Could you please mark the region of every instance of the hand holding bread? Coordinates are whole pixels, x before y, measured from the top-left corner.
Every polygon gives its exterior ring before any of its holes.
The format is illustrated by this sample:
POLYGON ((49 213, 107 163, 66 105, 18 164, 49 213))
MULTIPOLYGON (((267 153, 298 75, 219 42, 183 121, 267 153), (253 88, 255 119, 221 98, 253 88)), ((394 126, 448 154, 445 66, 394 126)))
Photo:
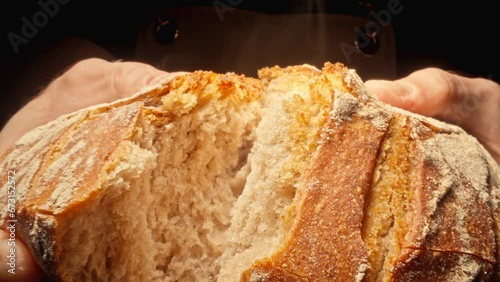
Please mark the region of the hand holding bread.
MULTIPOLYGON (((110 102, 123 98, 129 97, 144 87, 156 85, 161 81, 175 76, 181 73, 166 73, 145 64, 130 62, 109 62, 98 59, 88 59, 80 62, 73 66, 52 82, 36 97, 14 115, 0 132, 0 155, 17 141, 22 135, 36 127, 44 124, 64 114, 70 113, 87 107, 110 102)), ((18 261, 18 270, 15 276, 9 276, 4 261, 6 256, 2 256, 2 261, 0 275, 0 281, 40 281, 40 270, 22 242, 18 242, 18 261)), ((0 249, 6 254, 10 248, 7 243, 8 233, 3 230, 5 226, 0 229, 0 249)))
POLYGON ((413 73, 407 77, 394 81, 371 80, 365 83, 369 92, 375 95, 382 101, 397 107, 419 114, 432 117, 455 124, 463 128, 470 134, 476 137, 488 150, 499 164, 500 161, 500 86, 493 81, 482 78, 469 78, 460 76, 435 68, 427 68, 413 73))
POLYGON ((260 80, 229 74, 198 72, 183 75, 127 99, 70 113, 28 133, 0 158, 0 167, 19 169, 19 204, 20 234, 48 276, 65 281, 103 280, 108 281, 302 281, 421 281, 425 279, 463 281, 488 281, 498 276, 498 166, 478 142, 459 128, 384 105, 368 94, 357 75, 340 64, 327 64, 322 71, 306 66, 264 68, 259 73, 260 80))
POLYGON ((36 127, 44 124, 60 116, 86 107, 104 103, 109 103, 119 99, 129 97, 144 87, 158 84, 162 80, 172 77, 180 73, 167 73, 145 64, 133 62, 109 62, 99 59, 87 59, 77 63, 60 76, 56 78, 37 96, 11 118, 0 133, 0 153, 4 151, 9 147, 26 132, 36 127))

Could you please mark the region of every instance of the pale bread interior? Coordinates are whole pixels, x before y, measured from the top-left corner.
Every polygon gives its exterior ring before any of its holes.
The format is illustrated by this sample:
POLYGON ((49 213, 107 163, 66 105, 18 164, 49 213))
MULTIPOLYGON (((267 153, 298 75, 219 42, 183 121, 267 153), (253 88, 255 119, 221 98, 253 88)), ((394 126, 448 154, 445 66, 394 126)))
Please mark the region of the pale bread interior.
MULTIPOLYGON (((112 281, 238 281, 242 272, 249 268, 256 259, 270 255, 285 237, 291 221, 284 212, 291 204, 300 179, 316 146, 322 126, 328 117, 332 101, 332 92, 328 86, 310 88, 311 79, 321 79, 321 71, 304 66, 305 73, 285 73, 268 87, 264 96, 263 106, 256 102, 238 105, 219 100, 211 101, 195 110, 188 111, 163 127, 157 128, 144 115, 132 141, 126 145, 130 152, 109 175, 102 198, 75 217, 63 236, 68 243, 64 246, 61 269, 69 269, 64 278, 70 281, 102 279, 112 281), (261 114, 263 118, 258 125, 261 114)), ((274 72, 261 73, 262 79, 274 72)), ((172 103, 166 95, 164 103, 172 103)))
MULTIPOLYGON (((61 236, 63 243, 58 261, 62 263, 59 268, 65 281, 215 281, 220 266, 215 260, 223 253, 228 240, 227 231, 230 224, 230 210, 237 196, 233 192, 241 191, 246 175, 245 169, 241 170, 253 141, 253 131, 260 117, 260 101, 236 101, 222 97, 211 84, 207 84, 201 91, 206 93, 190 93, 186 90, 173 91, 163 98, 163 107, 182 108, 186 111, 171 110, 171 121, 156 126, 152 121, 153 116, 142 115, 131 141, 122 144, 129 152, 118 159, 116 167, 108 173, 108 181, 104 184, 102 197, 75 214, 61 236)), ((232 93, 231 95, 246 95, 241 93, 232 93)))
MULTIPOLYGON (((271 256, 285 239, 293 221, 293 209, 290 209, 296 191, 302 185, 301 178, 320 139, 321 130, 329 116, 333 101, 332 86, 341 89, 343 82, 333 86, 325 82, 320 71, 304 66, 300 71, 264 70, 259 74, 266 85, 263 103, 237 104, 215 99, 195 109, 190 109, 204 93, 172 93, 161 101, 177 116, 165 126, 155 126, 147 115, 141 117, 133 139, 124 145, 129 152, 117 161, 117 166, 109 173, 102 197, 73 218, 63 237, 66 241, 60 259, 65 281, 97 280, 125 281, 238 281, 242 272, 251 267, 257 259, 271 256)), ((392 245, 392 229, 377 221, 381 220, 389 224, 394 220, 384 201, 377 201, 370 211, 377 210, 377 218, 367 217, 366 242, 377 250, 371 256, 374 272, 380 271, 385 263, 382 258, 390 251, 381 247, 392 245)), ((209 85, 203 89, 209 92, 215 90, 209 85)))
MULTIPOLYGON (((110 168, 100 196, 81 205, 64 227, 57 228, 57 238, 61 239, 56 259, 61 278, 68 281, 239 281, 242 273, 258 260, 273 255, 288 238, 297 211, 293 201, 297 191, 305 191, 304 175, 319 144, 324 124, 331 116, 335 91, 348 92, 341 73, 327 78, 318 70, 305 65, 286 69, 268 68, 261 70, 259 75, 265 87, 263 98, 245 98, 244 89, 234 88, 231 93, 219 93, 213 81, 204 81, 202 87, 192 89, 180 86, 148 108, 140 116, 132 136, 110 158, 113 164, 110 168), (168 115, 157 114, 159 109, 168 115)), ((412 139, 410 119, 399 113, 394 113, 380 148, 371 188, 365 203, 361 233, 368 250, 368 265, 359 276, 368 281, 391 281, 393 265, 401 252, 401 245, 410 225, 415 195, 411 188, 417 172, 411 153, 415 145, 412 139)))
POLYGON ((320 80, 322 74, 318 70, 302 66, 302 72, 267 69, 260 71, 260 76, 266 84, 263 118, 256 130, 256 141, 250 155, 248 164, 251 168, 244 190, 232 210, 232 220, 229 234, 230 244, 221 259, 224 265, 217 281, 239 281, 241 274, 257 260, 272 255, 286 237, 294 216, 287 218, 286 211, 290 206, 301 181, 301 177, 309 163, 310 157, 316 147, 320 132, 327 119, 332 102, 332 93, 329 87, 312 88, 310 85, 320 80), (272 78, 279 73, 279 78, 272 78))

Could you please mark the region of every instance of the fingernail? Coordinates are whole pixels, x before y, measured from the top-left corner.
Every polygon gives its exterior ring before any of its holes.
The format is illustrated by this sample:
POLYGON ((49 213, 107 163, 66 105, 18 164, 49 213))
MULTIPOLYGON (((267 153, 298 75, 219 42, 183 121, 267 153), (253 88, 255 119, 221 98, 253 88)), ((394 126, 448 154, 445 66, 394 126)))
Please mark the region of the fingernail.
POLYGON ((365 84, 369 92, 370 93, 376 96, 380 97, 389 96, 393 96, 393 82, 391 82, 384 80, 370 80, 365 82, 365 84))
POLYGON ((404 81, 398 81, 376 80, 371 80, 366 82, 366 85, 369 91, 375 95, 380 96, 400 96, 398 97, 406 96, 411 94, 413 90, 411 84, 404 81))
POLYGON ((410 96, 413 91, 413 86, 412 84, 405 81, 394 81, 393 83, 389 82, 387 82, 393 84, 394 89, 392 91, 394 95, 399 96, 410 96))

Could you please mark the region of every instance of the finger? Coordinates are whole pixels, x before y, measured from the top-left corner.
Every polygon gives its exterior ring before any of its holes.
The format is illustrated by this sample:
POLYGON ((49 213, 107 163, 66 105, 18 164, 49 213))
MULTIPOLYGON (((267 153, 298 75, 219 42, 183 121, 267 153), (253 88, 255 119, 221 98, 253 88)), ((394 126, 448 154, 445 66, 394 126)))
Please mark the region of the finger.
POLYGON ((401 83, 397 81, 375 80, 369 80, 364 83, 368 91, 368 92, 374 95, 384 102, 400 108, 406 109, 412 111, 413 104, 411 102, 406 96, 410 95, 411 91, 412 90, 407 88, 410 87, 407 83, 401 83))
POLYGON ((429 68, 412 73, 407 77, 394 81, 383 81, 377 80, 367 81, 366 84, 368 91, 377 96, 382 101, 407 110, 428 116, 435 116, 439 114, 453 102, 452 95, 456 94, 457 82, 455 76, 441 70, 433 68, 429 68))
POLYGON ((27 247, 19 239, 14 236, 10 236, 10 232, 4 230, 0 230, 0 281, 32 281, 34 282, 41 281, 42 275, 40 268, 32 257, 27 247))
POLYGON ((128 97, 154 82, 173 77, 182 74, 182 72, 170 73, 159 70, 147 64, 135 62, 109 62, 101 59, 93 58, 80 61, 69 69, 65 74, 59 77, 50 84, 44 92, 52 96, 51 99, 60 101, 62 91, 69 103, 73 103, 80 106, 80 108, 101 103, 108 103, 123 98, 128 97))
POLYGON ((407 77, 392 82, 388 81, 372 80, 365 83, 369 92, 379 97, 382 101, 419 114, 435 117, 445 121, 459 125, 471 134, 477 137, 498 160, 500 155, 500 137, 498 133, 500 129, 500 86, 492 81, 480 78, 467 78, 452 74, 439 69, 429 68, 412 73, 407 77))
POLYGON ((149 65, 135 62, 121 62, 119 63, 113 63, 107 71, 108 73, 106 74, 109 78, 111 88, 116 98, 122 98, 129 97, 145 87, 155 85, 162 81, 166 81, 184 73, 185 72, 178 72, 170 73, 159 70, 149 65))
MULTIPOLYGON (((417 71, 402 79, 394 81, 374 80, 366 81, 367 90, 380 98, 379 99, 390 104, 425 115, 432 116, 439 116, 443 114, 443 110, 449 109, 456 105, 470 100, 485 101, 492 97, 490 96, 499 91, 499 86, 490 80, 479 78, 474 79, 458 76, 442 70, 433 68, 428 68, 423 70, 417 71)), ((472 110, 463 105, 463 107, 457 108, 456 111, 465 111, 469 112, 472 110)))
POLYGON ((175 76, 183 74, 183 72, 169 73, 159 70, 149 65, 135 62, 119 62, 113 63, 100 59, 93 58, 80 61, 55 80, 37 97, 31 101, 11 118, 0 133, 0 154, 4 151, 26 132, 37 126, 47 123, 61 115, 94 105, 104 103, 109 103, 122 98, 129 97, 144 87, 174 78, 175 76))

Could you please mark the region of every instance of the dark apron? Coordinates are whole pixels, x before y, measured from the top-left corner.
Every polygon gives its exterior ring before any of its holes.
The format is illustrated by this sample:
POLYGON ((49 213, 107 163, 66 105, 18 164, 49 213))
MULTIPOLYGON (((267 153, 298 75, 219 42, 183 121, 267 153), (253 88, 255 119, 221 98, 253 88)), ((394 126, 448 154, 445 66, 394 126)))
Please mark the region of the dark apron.
POLYGON ((361 52, 354 42, 357 33, 354 29, 365 30, 365 26, 370 25, 370 19, 334 14, 266 14, 236 9, 225 9, 216 6, 212 7, 182 7, 166 9, 161 15, 168 23, 177 25, 177 37, 170 43, 160 43, 154 30, 159 26, 154 22, 150 22, 139 29, 135 59, 146 62, 166 71, 192 71, 200 69, 222 72, 236 72, 255 77, 258 68, 277 65, 283 66, 306 63, 320 68, 325 61, 345 63, 348 67, 356 69, 363 79, 378 78, 392 79, 396 77, 396 58, 394 32, 391 24, 385 27, 379 26, 378 49, 372 54, 368 55, 361 52))

